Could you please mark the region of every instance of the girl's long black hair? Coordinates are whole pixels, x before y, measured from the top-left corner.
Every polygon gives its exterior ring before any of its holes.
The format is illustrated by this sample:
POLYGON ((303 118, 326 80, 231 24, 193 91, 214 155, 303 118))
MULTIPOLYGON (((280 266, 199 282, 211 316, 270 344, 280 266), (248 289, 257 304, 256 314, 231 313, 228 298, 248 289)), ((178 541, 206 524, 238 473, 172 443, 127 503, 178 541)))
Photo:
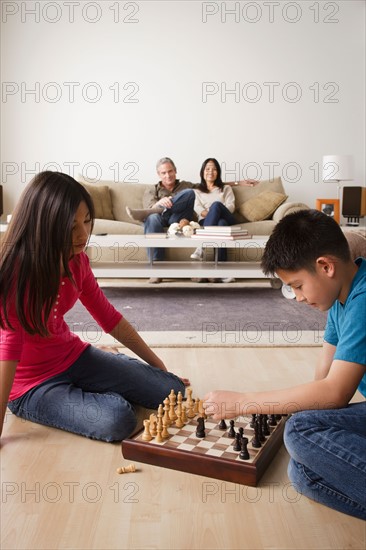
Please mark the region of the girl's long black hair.
POLYGON ((47 322, 57 295, 61 280, 61 266, 63 265, 67 278, 73 280, 68 265, 72 251, 72 230, 76 211, 83 200, 86 204, 93 224, 94 220, 94 207, 92 199, 84 187, 70 176, 59 172, 45 171, 36 175, 24 190, 14 212, 8 229, 0 246, 0 327, 13 329, 9 317, 9 304, 15 301, 16 313, 21 325, 28 333, 48 336, 47 322))

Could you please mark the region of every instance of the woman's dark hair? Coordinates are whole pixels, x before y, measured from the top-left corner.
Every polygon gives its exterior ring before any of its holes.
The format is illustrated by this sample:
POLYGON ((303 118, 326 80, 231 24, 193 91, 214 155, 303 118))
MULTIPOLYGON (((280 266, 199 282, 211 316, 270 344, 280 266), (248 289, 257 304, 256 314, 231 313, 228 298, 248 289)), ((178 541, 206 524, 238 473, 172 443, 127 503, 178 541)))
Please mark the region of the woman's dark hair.
POLYGON ((293 271, 304 269, 310 272, 314 272, 316 260, 322 256, 330 256, 344 262, 350 261, 351 257, 348 242, 341 228, 333 218, 319 211, 311 210, 302 210, 285 216, 275 227, 266 245, 261 264, 262 269, 266 275, 274 275, 278 270, 293 271))
POLYGON ((76 211, 82 201, 86 203, 93 227, 94 219, 94 207, 92 199, 84 187, 70 176, 59 172, 45 171, 36 175, 24 190, 13 214, 11 221, 0 248, 0 304, 2 311, 0 318, 0 326, 12 328, 8 315, 10 302, 15 301, 16 313, 21 325, 28 333, 48 336, 47 322, 58 292, 61 280, 61 265, 63 265, 67 277, 73 281, 68 265, 72 252, 72 231, 76 211))
POLYGON ((224 185, 221 178, 221 169, 220 165, 216 159, 214 158, 207 158, 203 163, 201 168, 200 173, 201 182, 198 188, 201 191, 205 193, 209 193, 206 182, 204 178, 204 171, 206 166, 209 162, 213 162, 216 168, 218 173, 217 178, 215 181, 215 186, 219 188, 222 192, 223 191, 224 185))

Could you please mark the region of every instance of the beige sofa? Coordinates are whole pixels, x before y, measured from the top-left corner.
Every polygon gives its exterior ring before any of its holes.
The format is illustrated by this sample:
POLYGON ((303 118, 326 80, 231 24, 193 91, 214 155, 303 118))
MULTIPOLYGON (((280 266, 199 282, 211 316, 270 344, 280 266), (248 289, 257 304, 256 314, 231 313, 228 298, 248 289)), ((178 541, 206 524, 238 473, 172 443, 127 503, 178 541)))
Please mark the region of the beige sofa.
MULTIPOLYGON (((261 181, 255 187, 237 186, 233 187, 236 203, 236 210, 234 214, 239 225, 247 230, 251 235, 270 235, 277 222, 286 215, 297 210, 310 208, 305 204, 296 202, 289 202, 280 177, 271 180, 261 181)), ((142 201, 145 190, 153 184, 134 184, 121 182, 107 181, 100 181, 95 184, 89 183, 79 178, 80 182, 86 187, 93 199, 96 211, 96 217, 93 234, 124 234, 138 235, 143 234, 143 225, 139 222, 130 219, 126 212, 126 205, 134 209, 143 207, 142 201)), ((168 249, 166 256, 166 260, 188 260, 192 249, 168 249)), ((140 250, 138 260, 146 260, 146 250, 140 250)), ((119 258, 123 262, 123 250, 119 258)), ((107 260, 106 251, 103 255, 103 259, 107 260)), ((197 245, 194 241, 192 248, 197 245)), ((109 259, 113 258, 111 253, 109 259)))

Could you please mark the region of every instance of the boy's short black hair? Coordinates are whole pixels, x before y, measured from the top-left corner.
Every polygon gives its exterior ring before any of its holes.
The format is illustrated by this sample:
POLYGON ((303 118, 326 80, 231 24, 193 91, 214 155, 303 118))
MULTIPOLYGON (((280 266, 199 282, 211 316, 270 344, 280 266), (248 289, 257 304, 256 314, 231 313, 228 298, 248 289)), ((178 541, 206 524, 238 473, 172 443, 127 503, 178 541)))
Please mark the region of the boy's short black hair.
POLYGON ((313 271, 318 257, 329 255, 345 262, 351 261, 350 251, 347 240, 337 222, 331 217, 317 210, 302 210, 286 216, 277 224, 266 245, 261 264, 262 269, 266 275, 274 275, 278 270, 295 271, 302 269, 313 271))

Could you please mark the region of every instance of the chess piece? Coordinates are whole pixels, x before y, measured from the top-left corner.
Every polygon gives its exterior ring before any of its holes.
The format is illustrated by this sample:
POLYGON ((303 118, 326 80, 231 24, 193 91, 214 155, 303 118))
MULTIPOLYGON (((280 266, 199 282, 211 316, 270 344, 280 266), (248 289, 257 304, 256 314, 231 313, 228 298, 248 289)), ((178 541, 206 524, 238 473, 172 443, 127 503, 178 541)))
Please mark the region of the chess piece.
POLYGON ((237 452, 241 451, 241 437, 239 433, 237 433, 236 432, 233 446, 233 450, 237 452))
POLYGON ((244 437, 241 440, 241 450, 239 456, 240 459, 244 460, 248 460, 250 457, 247 446, 248 446, 248 438, 244 437))
POLYGON ((198 417, 197 421, 196 436, 196 437, 200 438, 204 438, 206 436, 205 429, 204 418, 202 417, 198 417))
POLYGON ((252 414, 252 419, 250 423, 250 427, 254 429, 257 415, 256 414, 252 414))
POLYGON ((187 390, 187 404, 188 408, 187 417, 190 418, 190 419, 195 417, 194 408, 194 403, 192 397, 192 390, 193 389, 189 388, 187 390))
POLYGON ((163 441, 162 435, 163 427, 162 418, 163 420, 163 406, 160 404, 158 408, 157 419, 157 433, 155 439, 156 442, 158 443, 162 443, 163 441))
POLYGON ((194 404, 193 409, 195 415, 199 414, 199 404, 200 400, 201 399, 197 398, 194 400, 194 404))
POLYGON ((227 429, 227 425, 224 419, 221 419, 220 423, 219 424, 219 429, 221 430, 225 430, 227 429))
POLYGON ((182 405, 183 397, 181 392, 179 390, 177 400, 177 408, 176 413, 177 417, 175 425, 179 428, 183 427, 185 424, 185 423, 183 419, 183 412, 182 405))
POLYGON ((135 472, 136 470, 135 464, 132 463, 127 466, 118 468, 117 471, 118 474, 128 473, 135 472))
POLYGON ((203 400, 198 400, 198 412, 199 416, 205 418, 203 419, 207 419, 207 415, 205 413, 203 406, 203 400))
POLYGON ((163 422, 165 418, 165 422, 167 427, 171 425, 171 419, 170 421, 169 410, 170 409, 169 402, 169 397, 165 398, 163 402, 164 404, 164 411, 163 422))
POLYGON ((269 420, 269 425, 272 426, 276 426, 277 424, 276 416, 275 414, 271 414, 269 420))
POLYGON ((155 437, 157 434, 157 419, 156 415, 152 413, 149 418, 150 426, 150 433, 152 437, 155 437))
POLYGON ((252 446, 252 447, 257 448, 263 447, 262 446, 259 436, 259 423, 258 419, 255 423, 254 430, 254 436, 251 442, 252 446))
POLYGON ((185 405, 182 405, 182 421, 185 425, 187 423, 188 419, 187 414, 187 410, 185 405))
POLYGON ((181 405, 179 405, 177 411, 177 418, 175 422, 175 426, 178 428, 182 428, 184 425, 183 421, 182 420, 182 410, 181 405))
POLYGON ((144 427, 144 431, 142 435, 142 440, 145 441, 151 441, 152 439, 152 437, 150 431, 150 422, 149 420, 145 420, 143 421, 144 427))
POLYGON ((234 420, 230 420, 230 427, 228 433, 228 437, 233 438, 235 438, 236 433, 234 427, 234 420))
POLYGON ((176 396, 173 389, 170 393, 169 396, 169 418, 172 424, 177 418, 177 416, 175 412, 176 398, 176 396))
POLYGON ((258 437, 261 443, 263 443, 265 440, 266 439, 263 433, 263 422, 262 415, 259 415, 258 420, 257 418, 258 430, 258 437))
POLYGON ((268 415, 264 414, 266 415, 263 415, 263 422, 262 427, 264 436, 268 436, 270 435, 270 431, 268 423, 268 415))
POLYGON ((162 420, 163 425, 163 429, 161 435, 161 436, 163 439, 167 439, 169 438, 168 425, 164 416, 162 420))

